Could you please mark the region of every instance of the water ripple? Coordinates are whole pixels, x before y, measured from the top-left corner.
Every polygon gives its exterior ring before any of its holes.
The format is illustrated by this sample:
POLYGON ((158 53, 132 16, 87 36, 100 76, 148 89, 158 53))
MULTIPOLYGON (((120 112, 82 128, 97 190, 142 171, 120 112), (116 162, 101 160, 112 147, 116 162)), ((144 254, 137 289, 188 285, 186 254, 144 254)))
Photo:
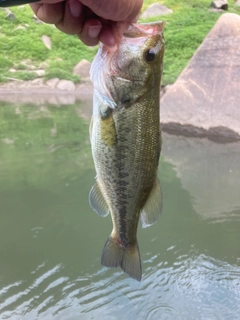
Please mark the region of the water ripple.
POLYGON ((83 274, 76 279, 66 275, 64 264, 49 268, 47 263, 43 264, 31 273, 31 282, 18 281, 0 290, 0 318, 14 320, 55 319, 53 320, 99 319, 99 314, 104 319, 124 319, 169 320, 194 319, 203 320, 236 319, 240 311, 240 265, 232 265, 224 261, 218 260, 203 254, 198 255, 196 250, 192 248, 187 255, 174 248, 169 249, 174 259, 171 263, 165 263, 162 255, 157 255, 144 261, 145 269, 142 282, 140 283, 126 277, 121 271, 104 268, 95 273, 83 274))

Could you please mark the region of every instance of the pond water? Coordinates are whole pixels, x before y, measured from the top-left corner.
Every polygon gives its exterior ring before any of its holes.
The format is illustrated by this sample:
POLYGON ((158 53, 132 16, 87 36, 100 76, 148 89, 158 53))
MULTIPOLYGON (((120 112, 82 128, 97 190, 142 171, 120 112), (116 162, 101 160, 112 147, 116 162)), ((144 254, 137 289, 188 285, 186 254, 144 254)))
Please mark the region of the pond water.
POLYGON ((163 134, 164 144, 159 169, 164 199, 163 213, 157 224, 149 228, 138 230, 138 239, 142 258, 143 278, 140 283, 130 278, 119 269, 108 269, 100 265, 101 251, 111 231, 111 217, 102 218, 94 213, 88 205, 88 193, 94 181, 95 173, 92 159, 88 132, 89 120, 81 103, 65 106, 12 105, 8 103, 1 103, 0 108, 0 319, 22 319, 26 320, 43 319, 64 320, 87 319, 175 319, 212 319, 239 319, 240 305, 240 143, 219 144, 203 139, 193 139, 163 134))

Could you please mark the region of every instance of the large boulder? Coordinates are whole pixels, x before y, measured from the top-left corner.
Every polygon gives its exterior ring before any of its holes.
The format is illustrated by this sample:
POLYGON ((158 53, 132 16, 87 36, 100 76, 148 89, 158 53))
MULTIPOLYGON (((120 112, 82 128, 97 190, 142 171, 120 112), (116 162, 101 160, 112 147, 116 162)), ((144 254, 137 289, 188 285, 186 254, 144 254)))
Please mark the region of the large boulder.
POLYGON ((51 88, 56 88, 58 83, 59 83, 60 79, 59 81, 59 78, 54 78, 50 79, 46 81, 46 85, 50 87, 51 88))
POLYGON ((163 129, 170 131, 180 131, 187 134, 203 136, 210 135, 216 138, 220 136, 224 137, 228 140, 240 139, 240 37, 240 15, 227 13, 220 17, 215 25, 196 52, 187 66, 177 80, 174 85, 170 87, 162 98, 161 105, 161 120, 163 129))
POLYGON ((239 217, 240 199, 240 171, 239 167, 240 151, 240 142, 235 142, 226 144, 216 143, 207 139, 193 138, 170 135, 163 133, 163 144, 162 155, 165 161, 171 165, 181 182, 181 186, 186 190, 191 198, 191 203, 195 211, 204 219, 211 219, 216 222, 231 220, 235 215, 239 217))
POLYGON ((67 91, 71 92, 75 91, 75 87, 76 89, 75 85, 72 81, 68 80, 59 80, 56 85, 56 88, 63 91, 67 91))

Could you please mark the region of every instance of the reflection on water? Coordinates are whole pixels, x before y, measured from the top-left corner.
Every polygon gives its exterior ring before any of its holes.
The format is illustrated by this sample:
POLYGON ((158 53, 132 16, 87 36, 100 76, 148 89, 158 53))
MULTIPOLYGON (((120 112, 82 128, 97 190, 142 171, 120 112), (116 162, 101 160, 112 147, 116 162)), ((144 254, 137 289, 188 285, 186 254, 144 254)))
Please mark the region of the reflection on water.
POLYGON ((164 154, 166 160, 172 163, 183 186, 190 194, 194 199, 192 203, 195 210, 199 214, 205 219, 213 219, 213 223, 219 221, 240 218, 239 212, 240 204, 240 164, 239 160, 240 152, 240 143, 220 144, 209 141, 205 139, 188 139, 181 137, 166 135, 164 141, 165 145, 164 154))
POLYGON ((111 230, 111 218, 104 219, 95 214, 88 206, 88 194, 95 177, 88 135, 88 120, 82 117, 84 108, 81 104, 72 106, 49 106, 45 107, 0 105, 0 319, 55 319, 150 319, 238 319, 240 311, 240 206, 238 194, 239 186, 239 168, 236 159, 240 157, 239 145, 218 145, 204 140, 186 139, 164 135, 164 147, 159 171, 164 195, 164 212, 158 223, 150 228, 139 230, 138 234, 143 266, 143 280, 139 283, 129 278, 119 270, 103 268, 100 264, 101 250, 111 230), (228 167, 235 172, 229 179, 225 174, 228 167))

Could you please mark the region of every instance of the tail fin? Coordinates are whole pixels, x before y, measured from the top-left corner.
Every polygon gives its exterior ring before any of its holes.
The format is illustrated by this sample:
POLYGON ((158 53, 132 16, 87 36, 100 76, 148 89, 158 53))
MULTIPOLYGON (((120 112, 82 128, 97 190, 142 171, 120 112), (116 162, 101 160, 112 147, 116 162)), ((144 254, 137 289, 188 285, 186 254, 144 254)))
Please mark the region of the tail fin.
POLYGON ((117 242, 113 240, 111 236, 110 236, 107 241, 104 247, 101 258, 101 265, 108 267, 121 267, 123 271, 136 280, 141 281, 142 274, 140 254, 139 251, 138 243, 125 248, 119 246, 117 242))

